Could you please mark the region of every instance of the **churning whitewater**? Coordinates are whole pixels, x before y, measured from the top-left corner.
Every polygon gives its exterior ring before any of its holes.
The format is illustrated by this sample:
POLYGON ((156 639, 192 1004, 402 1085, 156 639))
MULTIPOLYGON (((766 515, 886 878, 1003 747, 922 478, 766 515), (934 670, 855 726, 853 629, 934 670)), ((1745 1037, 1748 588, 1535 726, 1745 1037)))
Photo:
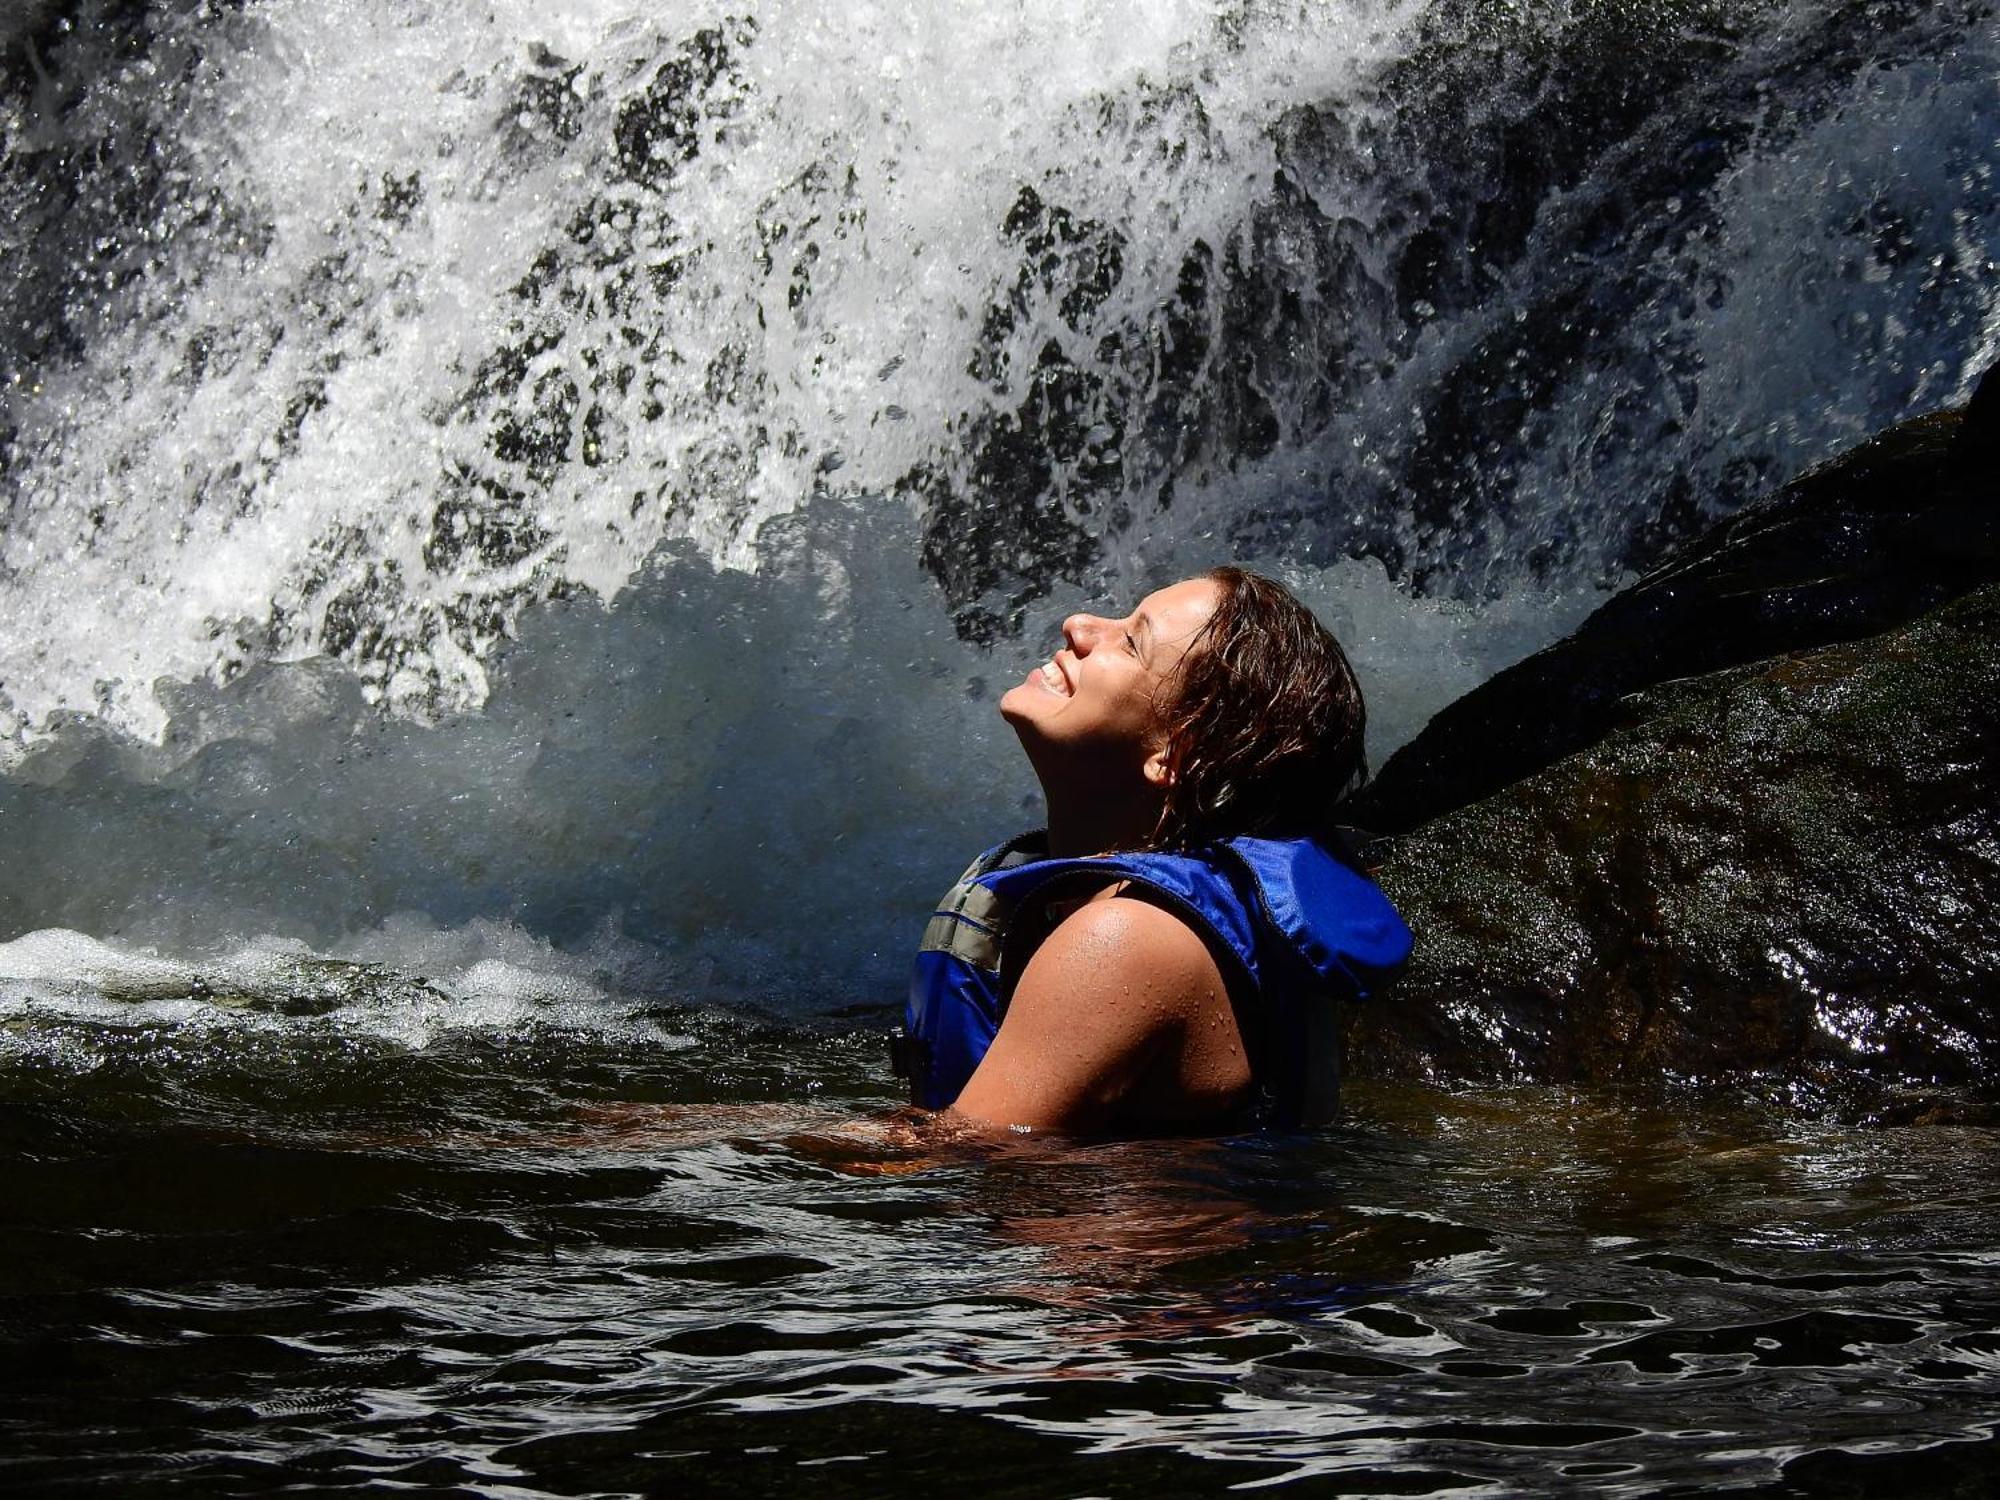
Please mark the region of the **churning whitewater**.
POLYGON ((1674 539, 1871 430, 1959 398, 2000 345, 1993 138, 2000 42, 1971 5, 1550 6, 1169 4, 825 7, 276 0, 161 4, 89 27, 16 20, 27 67, 4 107, 5 529, 0 535, 0 813, 37 856, 0 872, 0 928, 198 957, 293 949, 422 966, 431 934, 497 933, 561 968, 793 1006, 875 994, 900 971, 906 924, 967 838, 1031 816, 989 702, 1066 611, 1231 555, 1285 575, 1349 642, 1368 684, 1378 758, 1446 701, 1560 630, 1674 539))

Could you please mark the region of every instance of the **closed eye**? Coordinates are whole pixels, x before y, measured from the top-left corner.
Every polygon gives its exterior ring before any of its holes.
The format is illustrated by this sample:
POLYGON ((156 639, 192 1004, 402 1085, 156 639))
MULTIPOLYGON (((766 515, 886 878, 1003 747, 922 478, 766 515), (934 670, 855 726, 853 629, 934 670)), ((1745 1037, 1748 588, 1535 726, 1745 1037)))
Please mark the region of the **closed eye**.
POLYGON ((1136 637, 1131 633, 1127 631, 1124 635, 1124 642, 1127 650, 1136 657, 1140 654, 1136 637))

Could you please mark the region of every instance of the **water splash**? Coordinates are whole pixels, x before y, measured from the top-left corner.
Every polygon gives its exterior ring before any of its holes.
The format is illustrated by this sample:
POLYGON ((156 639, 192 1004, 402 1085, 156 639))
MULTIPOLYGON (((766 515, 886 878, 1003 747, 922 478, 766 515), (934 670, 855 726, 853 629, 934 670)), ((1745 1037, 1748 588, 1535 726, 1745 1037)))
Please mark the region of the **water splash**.
POLYGON ((0 811, 38 860, 0 876, 0 927, 67 927, 186 951, 261 932, 326 948, 405 912, 452 929, 490 919, 572 945, 607 927, 742 981, 831 992, 888 974, 906 915, 974 844, 1026 819, 1027 784, 985 701, 1066 609, 1236 556, 1287 575, 1356 647, 1383 753, 1453 694, 1563 629, 1601 587, 1696 524, 1864 432, 1955 397, 1994 348, 1996 37, 1988 5, 1529 6, 1120 3, 1080 21, 1068 7, 747 7, 272 1, 26 11, 0 111, 4 526, 0 534, 0 811))

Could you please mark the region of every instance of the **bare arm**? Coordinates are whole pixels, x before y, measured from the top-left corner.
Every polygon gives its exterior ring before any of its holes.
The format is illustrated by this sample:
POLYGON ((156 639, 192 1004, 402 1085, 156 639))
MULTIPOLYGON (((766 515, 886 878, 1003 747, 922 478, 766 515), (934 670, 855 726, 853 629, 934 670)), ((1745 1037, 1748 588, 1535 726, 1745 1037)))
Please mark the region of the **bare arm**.
POLYGON ((1108 895, 1089 902, 1060 923, 1027 963, 995 1041, 953 1108, 972 1121, 1083 1132, 1125 1126, 1193 1123, 1226 1113, 1248 1088, 1249 1074, 1222 975, 1203 941, 1178 917, 1144 900, 1108 895))

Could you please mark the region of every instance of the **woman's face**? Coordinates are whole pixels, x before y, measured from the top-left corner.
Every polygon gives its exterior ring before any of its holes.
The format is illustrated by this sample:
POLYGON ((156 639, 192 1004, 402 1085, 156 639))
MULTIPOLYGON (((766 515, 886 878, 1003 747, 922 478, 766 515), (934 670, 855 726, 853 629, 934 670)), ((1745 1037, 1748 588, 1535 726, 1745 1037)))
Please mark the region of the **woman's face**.
POLYGON ((1163 779, 1161 722, 1183 657, 1221 600, 1219 583, 1197 577, 1147 595, 1131 614, 1118 619, 1078 613, 1063 622, 1064 646, 1002 697, 999 707, 1041 772, 1068 765, 1121 776, 1136 771, 1152 780, 1163 779))

